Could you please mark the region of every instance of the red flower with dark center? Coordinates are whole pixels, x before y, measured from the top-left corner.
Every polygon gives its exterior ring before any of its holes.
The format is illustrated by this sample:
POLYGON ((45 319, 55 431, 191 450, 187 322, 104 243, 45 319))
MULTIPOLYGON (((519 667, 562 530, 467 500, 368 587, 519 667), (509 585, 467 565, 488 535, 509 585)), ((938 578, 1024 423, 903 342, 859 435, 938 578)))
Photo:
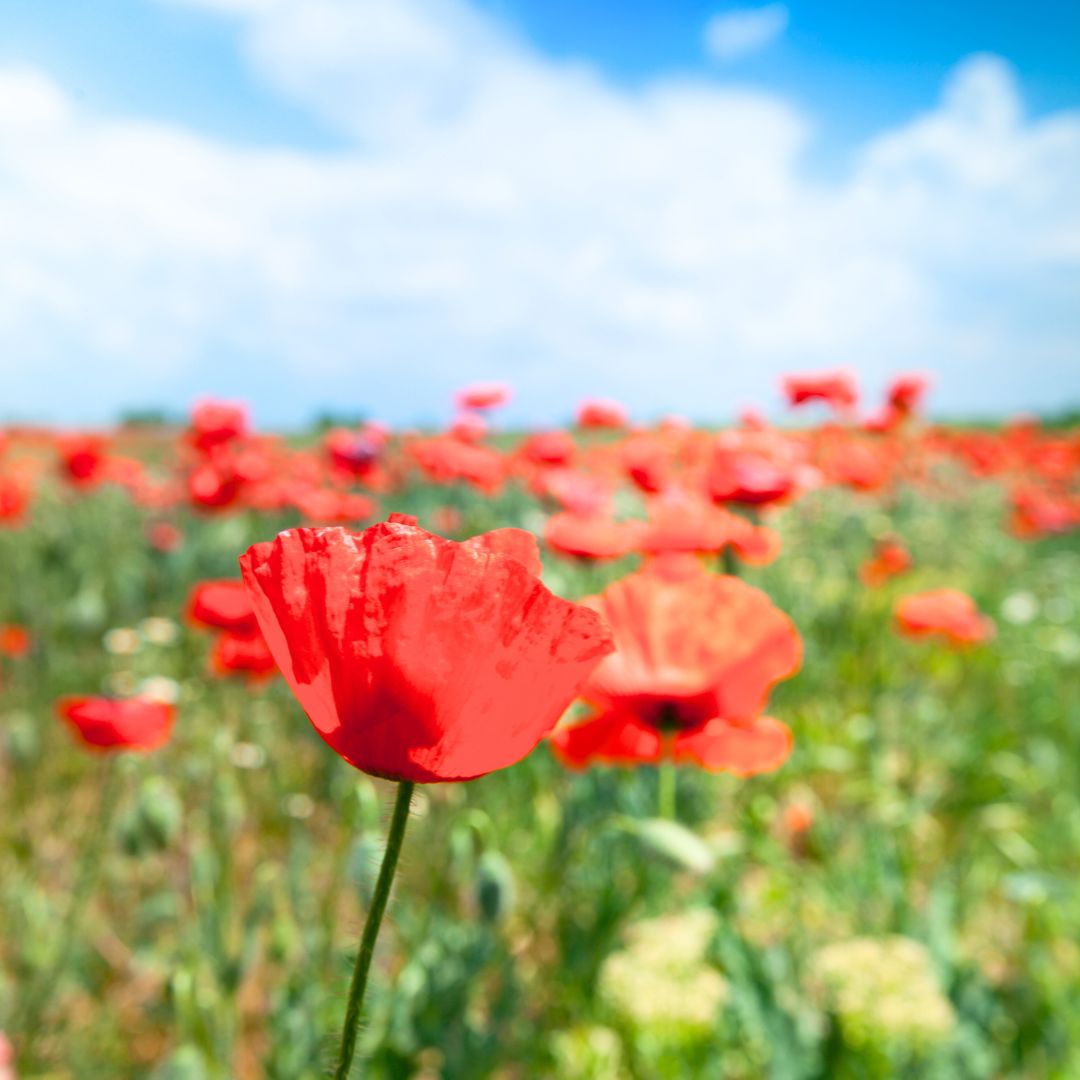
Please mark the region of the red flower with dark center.
POLYGON ((124 750, 147 751, 158 748, 168 741, 175 718, 175 708, 169 704, 140 698, 118 699, 102 697, 69 697, 60 700, 57 705, 58 715, 71 726, 77 737, 88 747, 98 752, 107 752, 124 750))
POLYGON ((746 775, 777 768, 791 752, 791 735, 785 724, 761 714, 773 684, 796 673, 801 661, 801 638, 789 618, 776 608, 764 593, 733 577, 712 575, 692 561, 666 561, 628 576, 584 603, 601 614, 613 630, 617 651, 596 668, 580 695, 595 711, 584 721, 557 729, 551 740, 555 752, 566 764, 579 768, 594 762, 620 764, 658 761, 668 757, 710 769, 746 775))
POLYGON ((716 502, 731 502, 752 506, 758 506, 784 502, 794 496, 798 489, 798 479, 794 468, 776 463, 762 456, 719 448, 713 462, 709 476, 709 492, 716 502))
POLYGON ((938 636, 955 645, 975 644, 988 639, 994 632, 994 623, 990 618, 981 614, 972 598, 959 590, 946 588, 907 596, 897 602, 895 612, 898 628, 905 636, 917 638, 938 636))
POLYGON ((522 561, 495 551, 507 537, 456 544, 403 521, 391 521, 354 534, 338 528, 288 530, 271 542, 252 546, 240 561, 261 629, 284 676, 322 738, 355 768, 387 778, 425 782, 471 779, 521 760, 551 729, 590 671, 612 648, 610 635, 595 612, 552 595, 522 561))
POLYGON ((84 488, 93 486, 103 480, 107 461, 106 452, 106 440, 100 435, 74 435, 58 440, 61 472, 65 479, 75 486, 84 488))
POLYGON ((374 469, 379 460, 381 447, 377 440, 364 433, 357 433, 342 429, 335 429, 326 435, 325 446, 334 468, 351 476, 364 477, 374 469))

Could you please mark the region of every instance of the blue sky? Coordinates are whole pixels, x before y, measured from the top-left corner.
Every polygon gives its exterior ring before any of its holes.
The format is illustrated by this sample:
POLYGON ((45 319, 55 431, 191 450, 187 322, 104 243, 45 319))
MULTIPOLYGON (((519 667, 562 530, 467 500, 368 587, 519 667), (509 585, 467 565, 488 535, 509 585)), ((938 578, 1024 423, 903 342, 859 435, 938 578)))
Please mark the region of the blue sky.
POLYGON ((125 407, 184 404, 204 391, 247 396, 265 423, 298 423, 325 407, 407 421, 443 417, 452 387, 469 379, 504 378, 519 389, 511 419, 560 420, 587 393, 623 397, 640 416, 671 410, 720 419, 752 401, 770 407, 781 371, 852 366, 871 392, 900 367, 932 371, 943 412, 995 412, 1076 404, 1080 394, 1080 5, 1062 3, 871 6, 820 0, 741 7, 693 2, 576 4, 560 0, 57 0, 45 5, 0 0, 0 366, 9 416, 98 423, 125 407))

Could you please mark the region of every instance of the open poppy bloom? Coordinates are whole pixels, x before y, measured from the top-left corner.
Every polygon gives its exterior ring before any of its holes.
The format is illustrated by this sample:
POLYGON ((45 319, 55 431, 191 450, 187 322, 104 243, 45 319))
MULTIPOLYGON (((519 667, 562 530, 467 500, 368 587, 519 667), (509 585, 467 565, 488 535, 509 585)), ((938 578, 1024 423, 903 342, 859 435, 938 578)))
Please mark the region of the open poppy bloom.
POLYGON ((98 752, 127 750, 146 751, 156 749, 168 741, 175 718, 175 706, 159 701, 140 698, 117 699, 105 697, 65 697, 57 703, 58 715, 70 725, 79 739, 88 747, 98 752))
POLYGON ((594 666, 612 649, 611 636, 596 613, 551 594, 532 571, 539 563, 534 539, 519 530, 499 530, 460 544, 434 535, 403 518, 375 525, 358 534, 337 528, 287 530, 272 542, 253 545, 239 560, 260 627, 280 670, 322 738, 349 763, 368 773, 393 779, 426 782, 472 779, 521 760, 549 732, 594 666))
POLYGON ((896 603, 895 614, 898 627, 905 636, 916 638, 937 636, 957 645, 975 644, 984 641, 993 635, 995 627, 992 619, 980 613, 973 599, 959 590, 949 588, 908 595, 896 603))
POLYGON ((741 452, 719 447, 711 467, 708 479, 709 492, 714 501, 725 503, 733 502, 749 506, 762 506, 790 501, 798 492, 799 480, 795 469, 790 465, 773 461, 763 455, 741 452))
POLYGON ((106 442, 103 437, 91 434, 68 436, 58 440, 61 473, 68 482, 78 487, 89 487, 99 482, 103 477, 107 461, 106 452, 106 442))
POLYGON ((583 721, 558 729, 550 740, 557 756, 567 765, 656 763, 666 758, 745 776, 779 767, 791 752, 791 731, 776 719, 761 715, 772 685, 796 672, 801 662, 801 638, 791 620, 771 603, 766 594, 734 577, 712 575, 692 559, 662 562, 618 580, 602 594, 582 602, 601 614, 613 630, 617 651, 600 664, 587 681, 580 695, 595 711, 583 721))

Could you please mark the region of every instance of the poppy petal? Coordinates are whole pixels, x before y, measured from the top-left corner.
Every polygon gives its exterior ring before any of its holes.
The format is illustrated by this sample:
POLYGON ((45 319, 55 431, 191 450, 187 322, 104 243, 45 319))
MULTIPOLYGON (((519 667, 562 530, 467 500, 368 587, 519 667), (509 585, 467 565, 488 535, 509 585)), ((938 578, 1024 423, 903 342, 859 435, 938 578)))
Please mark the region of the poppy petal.
POLYGON ((742 777, 774 770, 784 763, 791 751, 793 743, 791 732, 786 725, 771 717, 763 716, 750 721, 732 722, 721 719, 710 720, 696 728, 678 734, 673 748, 676 761, 688 761, 708 770, 730 772, 742 777))
POLYGON ((659 762, 662 754, 662 741, 659 732, 630 713, 603 713, 585 721, 560 727, 552 735, 549 740, 553 750, 562 763, 572 768, 581 768, 594 763, 630 765, 659 762))

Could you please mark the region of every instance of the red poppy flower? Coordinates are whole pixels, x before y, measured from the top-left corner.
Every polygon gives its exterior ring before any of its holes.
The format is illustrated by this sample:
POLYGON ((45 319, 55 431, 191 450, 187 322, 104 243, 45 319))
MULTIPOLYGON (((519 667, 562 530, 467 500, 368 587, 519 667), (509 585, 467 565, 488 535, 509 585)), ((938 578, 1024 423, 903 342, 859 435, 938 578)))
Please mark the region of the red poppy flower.
POLYGON ((550 516, 545 527, 544 538, 547 545, 561 554, 581 559, 605 560, 619 558, 636 550, 645 524, 638 520, 616 521, 603 514, 582 514, 570 512, 563 512, 550 516))
POLYGON ((29 652, 31 645, 31 637, 26 628, 15 624, 2 624, 0 628, 0 654, 14 659, 25 657, 29 652))
POLYGON ((741 557, 757 566, 772 561, 779 552, 780 540, 774 530, 758 526, 723 507, 714 505, 703 498, 672 490, 669 494, 652 500, 649 505, 649 521, 639 541, 638 550, 645 554, 660 555, 667 553, 717 553, 729 546, 741 557))
POLYGON ((337 528, 288 530, 269 543, 255 545, 239 560, 259 624, 284 676, 322 738, 353 766, 375 775, 422 782, 471 779, 519 761, 548 733, 595 664, 612 649, 610 635, 594 612, 552 595, 519 559, 489 550, 506 539, 454 543, 401 520, 378 524, 356 534, 337 528))
POLYGON ((225 579, 202 582, 193 588, 189 598, 188 615, 192 621, 209 628, 239 634, 249 634, 257 630, 257 623, 251 600, 241 580, 225 579))
POLYGON ((456 416, 449 429, 449 433, 455 438, 465 443, 481 443, 488 433, 488 424, 484 417, 474 412, 465 412, 456 416))
POLYGON ((892 539, 883 539, 876 544, 873 556, 862 564, 859 571, 860 579, 869 587, 878 587, 894 577, 907 571, 912 566, 912 560, 908 551, 899 541, 892 539))
POLYGON ((64 478, 74 486, 84 488, 91 487, 103 480, 107 461, 106 452, 106 440, 100 435, 73 435, 58 440, 58 447, 61 471, 64 478))
POLYGON ((455 395, 455 401, 460 409, 471 410, 487 410, 506 404, 510 397, 510 391, 508 386, 502 383, 478 384, 464 388, 455 395))
POLYGON ((1010 523, 1013 532, 1022 539, 1069 532, 1080 526, 1080 498, 1029 486, 1015 490, 1011 496, 1012 510, 1010 523))
POLYGON ((517 453, 524 459, 534 465, 548 465, 552 466, 565 465, 573 459, 576 451, 576 445, 572 436, 567 431, 558 430, 547 432, 540 432, 530 436, 522 442, 517 453))
POLYGON ((502 456, 494 449, 470 444, 448 435, 442 435, 419 441, 412 445, 411 451, 415 459, 430 479, 436 482, 448 482, 463 479, 485 493, 493 493, 499 490, 504 480, 505 468, 502 456))
POLYGON ((854 377, 848 372, 838 371, 828 373, 786 376, 783 381, 783 389, 791 406, 796 407, 815 400, 823 401, 838 411, 848 410, 854 407, 859 397, 854 377))
POLYGON ((794 468, 774 462, 763 456, 718 448, 709 476, 709 492, 716 502, 732 502, 750 506, 759 506, 781 503, 792 498, 798 491, 798 478, 794 468))
POLYGON ((194 469, 188 479, 188 492, 193 506, 208 510, 222 509, 237 501, 240 491, 238 478, 234 472, 206 463, 194 469))
POLYGON ((341 491, 333 488, 311 487, 298 489, 291 497, 291 501, 306 521, 312 524, 345 524, 361 522, 374 516, 378 508, 374 500, 361 493, 341 491))
POLYGON ((163 553, 171 552, 179 548, 183 541, 183 534, 178 527, 169 522, 159 521, 148 525, 146 532, 147 538, 152 547, 163 553))
POLYGON ((624 406, 617 402, 606 399, 595 399, 583 402, 579 408, 577 416, 577 423, 581 428, 604 429, 617 429, 625 427, 628 422, 628 415, 624 406))
POLYGON ((168 741, 175 718, 175 709, 171 704, 139 698, 117 699, 102 697, 69 697, 60 700, 57 705, 58 714, 72 727, 77 737, 86 745, 97 752, 126 750, 147 751, 157 748, 168 741))
POLYGON ((595 711, 585 721, 558 729, 550 740, 556 753, 567 764, 579 768, 594 762, 621 764, 655 762, 668 757, 710 769, 746 775, 779 767, 791 751, 791 735, 785 724, 761 714, 772 685, 796 672, 801 661, 801 638, 789 618, 776 608, 764 593, 733 577, 711 575, 695 562, 665 560, 656 567, 635 572, 584 603, 601 614, 613 631, 617 651, 597 666, 580 695, 595 711))
POLYGON ((484 553, 506 555, 520 562, 530 574, 538 578, 542 575, 542 562, 535 536, 528 531, 512 527, 503 527, 473 537, 463 542, 462 546, 484 553))
POLYGON ((190 436, 193 443, 199 450, 206 451, 230 442, 247 434, 249 425, 247 407, 241 403, 230 402, 207 399, 197 403, 192 410, 190 426, 190 436))
POLYGON ((334 469, 354 477, 364 477, 374 469, 379 461, 381 445, 377 438, 366 432, 357 433, 342 429, 334 429, 325 437, 325 446, 334 469))
POLYGON ((612 484, 606 479, 570 468, 552 468, 544 472, 536 486, 540 492, 553 498, 565 509, 579 515, 594 515, 607 513, 612 495, 612 484))
POLYGON ((895 612, 898 627, 905 636, 916 638, 939 636, 954 644, 961 645, 978 643, 990 637, 994 631, 994 623, 990 618, 981 614, 972 598, 958 590, 945 588, 907 596, 897 602, 895 612))
POLYGON ((890 407, 905 416, 910 415, 918 409, 930 385, 930 381, 927 376, 914 373, 897 376, 891 383, 887 392, 887 400, 890 407))
POLYGON ((219 635, 211 652, 210 665, 212 671, 219 676, 243 674, 254 680, 267 677, 277 672, 277 665, 260 631, 256 628, 248 633, 227 632, 219 635))
POLYGON ((31 497, 30 489, 21 479, 11 476, 0 475, 0 523, 17 524, 21 522, 29 505, 31 497))

